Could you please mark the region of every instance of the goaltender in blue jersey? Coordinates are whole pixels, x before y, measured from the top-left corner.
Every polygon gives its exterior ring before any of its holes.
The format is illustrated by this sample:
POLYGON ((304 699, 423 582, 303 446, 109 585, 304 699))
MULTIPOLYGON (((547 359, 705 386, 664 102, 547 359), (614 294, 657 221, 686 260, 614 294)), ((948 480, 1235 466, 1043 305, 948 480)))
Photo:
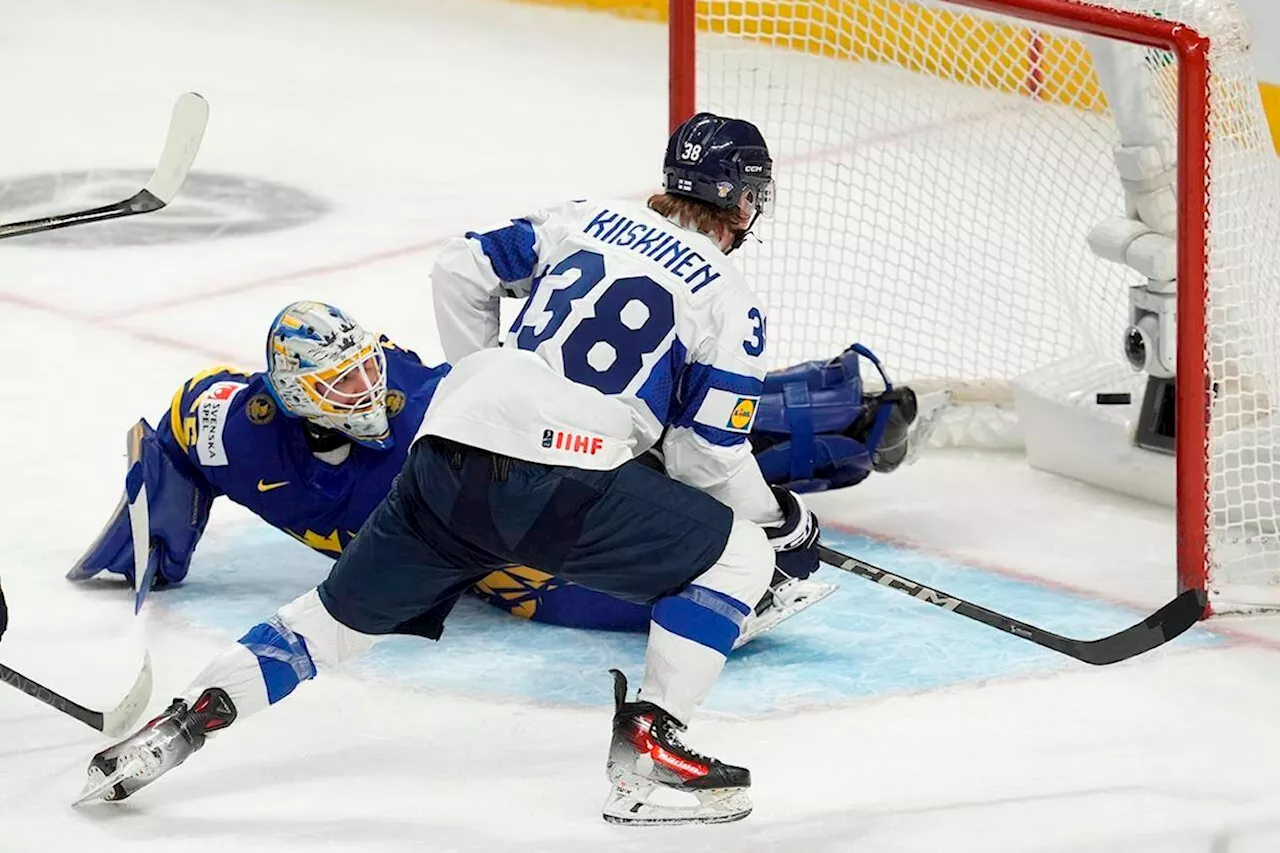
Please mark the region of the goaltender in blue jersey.
MULTIPOLYGON (((436 388, 450 366, 425 366, 415 353, 368 333, 340 309, 314 301, 288 305, 274 320, 268 339, 268 370, 249 374, 218 366, 185 381, 154 429, 143 419, 130 430, 130 468, 124 495, 104 530, 67 576, 82 581, 106 570, 134 580, 136 559, 147 561, 137 596, 138 607, 149 592, 184 580, 214 498, 224 495, 321 554, 336 559, 385 495, 403 465, 436 388), (143 514, 150 546, 135 558, 131 519, 143 514), (303 358, 289 352, 308 342, 322 343, 303 358)), ((903 460, 916 403, 908 388, 864 395, 859 369, 859 346, 828 362, 809 362, 767 375, 751 441, 766 480, 801 492, 853 485, 873 471, 891 471, 903 460)), ((567 627, 622 631, 647 631, 651 608, 597 592, 521 565, 487 575, 471 592, 515 616, 567 627)), ((742 638, 748 640, 832 591, 830 586, 780 577, 758 606, 756 624, 742 638)), ((646 459, 656 468, 662 461, 654 454, 646 459)))
POLYGON ((448 365, 425 366, 415 353, 369 333, 341 310, 318 302, 294 302, 273 321, 267 347, 268 370, 249 374, 221 366, 194 376, 175 393, 169 410, 154 429, 144 419, 131 428, 125 494, 102 533, 67 576, 78 582, 106 569, 134 580, 136 561, 146 560, 143 583, 138 584, 138 607, 149 590, 182 582, 204 530, 212 501, 223 494, 312 548, 331 557, 338 556, 385 494, 402 466, 439 380, 448 373, 448 365), (135 557, 131 530, 140 517, 150 533, 149 546, 135 557))

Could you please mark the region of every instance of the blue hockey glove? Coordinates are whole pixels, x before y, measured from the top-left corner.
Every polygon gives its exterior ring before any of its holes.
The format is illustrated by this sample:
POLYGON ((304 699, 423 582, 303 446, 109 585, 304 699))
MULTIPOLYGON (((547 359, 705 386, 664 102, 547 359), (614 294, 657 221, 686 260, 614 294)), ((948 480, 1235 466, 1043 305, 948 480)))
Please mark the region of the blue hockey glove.
POLYGON ((819 520, 803 503, 799 497, 786 489, 775 486, 771 489, 783 514, 783 521, 779 526, 763 527, 775 552, 775 572, 774 583, 779 582, 778 571, 790 578, 806 578, 819 568, 817 549, 820 532, 819 520))
POLYGON ((139 483, 145 487, 149 537, 147 573, 154 588, 180 583, 185 577, 195 549, 207 522, 213 494, 207 485, 196 481, 177 466, 164 450, 150 425, 143 419, 132 429, 140 432, 140 441, 130 443, 129 471, 126 480, 126 491, 107 524, 85 554, 65 576, 72 581, 84 581, 104 570, 123 575, 133 584, 134 578, 134 557, 128 502, 137 497, 139 483))
POLYGON ((916 397, 909 387, 893 387, 873 352, 857 343, 829 362, 811 361, 767 374, 750 441, 765 480, 800 493, 840 488, 858 484, 873 471, 887 473, 899 466, 908 452, 908 430, 916 415, 916 397), (859 368, 860 357, 870 360, 884 379, 885 391, 878 394, 865 394, 859 368))

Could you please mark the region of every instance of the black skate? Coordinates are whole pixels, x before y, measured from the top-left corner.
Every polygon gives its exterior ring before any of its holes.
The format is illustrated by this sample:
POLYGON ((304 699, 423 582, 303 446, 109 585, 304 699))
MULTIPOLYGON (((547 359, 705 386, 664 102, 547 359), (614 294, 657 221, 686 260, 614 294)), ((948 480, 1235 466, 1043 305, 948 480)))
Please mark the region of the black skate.
POLYGON ((622 824, 663 825, 730 822, 745 818, 753 809, 749 798, 750 773, 747 769, 726 764, 688 749, 680 740, 678 732, 685 727, 660 707, 648 702, 626 702, 627 680, 619 670, 611 670, 614 677, 615 709, 612 740, 606 773, 613 787, 602 810, 605 821, 622 824), (659 787, 692 795, 698 802, 682 806, 648 802, 649 793, 659 787))
POLYGON ((75 806, 95 799, 116 801, 124 799, 183 762, 188 756, 203 747, 207 734, 228 727, 236 719, 236 709, 229 696, 221 688, 211 688, 204 691, 191 708, 183 699, 175 699, 162 715, 152 720, 131 736, 94 756, 88 769, 88 779, 75 806))

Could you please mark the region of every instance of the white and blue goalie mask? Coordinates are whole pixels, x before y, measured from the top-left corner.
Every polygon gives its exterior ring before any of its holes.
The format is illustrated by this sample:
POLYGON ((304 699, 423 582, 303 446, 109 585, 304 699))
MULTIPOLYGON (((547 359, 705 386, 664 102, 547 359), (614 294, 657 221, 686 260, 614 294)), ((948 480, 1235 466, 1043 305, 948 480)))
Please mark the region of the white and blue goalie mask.
POLYGON ((339 431, 359 443, 378 448, 389 446, 391 439, 386 404, 387 391, 385 355, 377 337, 363 329, 352 317, 334 306, 310 300, 291 303, 274 319, 266 345, 269 387, 284 411, 320 426, 339 431))

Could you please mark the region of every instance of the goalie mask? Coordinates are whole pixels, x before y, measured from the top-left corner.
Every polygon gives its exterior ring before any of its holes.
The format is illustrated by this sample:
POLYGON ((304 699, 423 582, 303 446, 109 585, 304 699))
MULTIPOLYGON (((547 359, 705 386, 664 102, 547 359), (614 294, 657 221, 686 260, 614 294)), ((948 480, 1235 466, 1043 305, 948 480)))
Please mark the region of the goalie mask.
POLYGON ((268 387, 283 411, 320 426, 338 431, 360 444, 380 449, 392 445, 386 406, 386 357, 376 336, 364 330, 354 319, 336 307, 319 302, 303 301, 290 304, 274 320, 267 341, 268 387))

